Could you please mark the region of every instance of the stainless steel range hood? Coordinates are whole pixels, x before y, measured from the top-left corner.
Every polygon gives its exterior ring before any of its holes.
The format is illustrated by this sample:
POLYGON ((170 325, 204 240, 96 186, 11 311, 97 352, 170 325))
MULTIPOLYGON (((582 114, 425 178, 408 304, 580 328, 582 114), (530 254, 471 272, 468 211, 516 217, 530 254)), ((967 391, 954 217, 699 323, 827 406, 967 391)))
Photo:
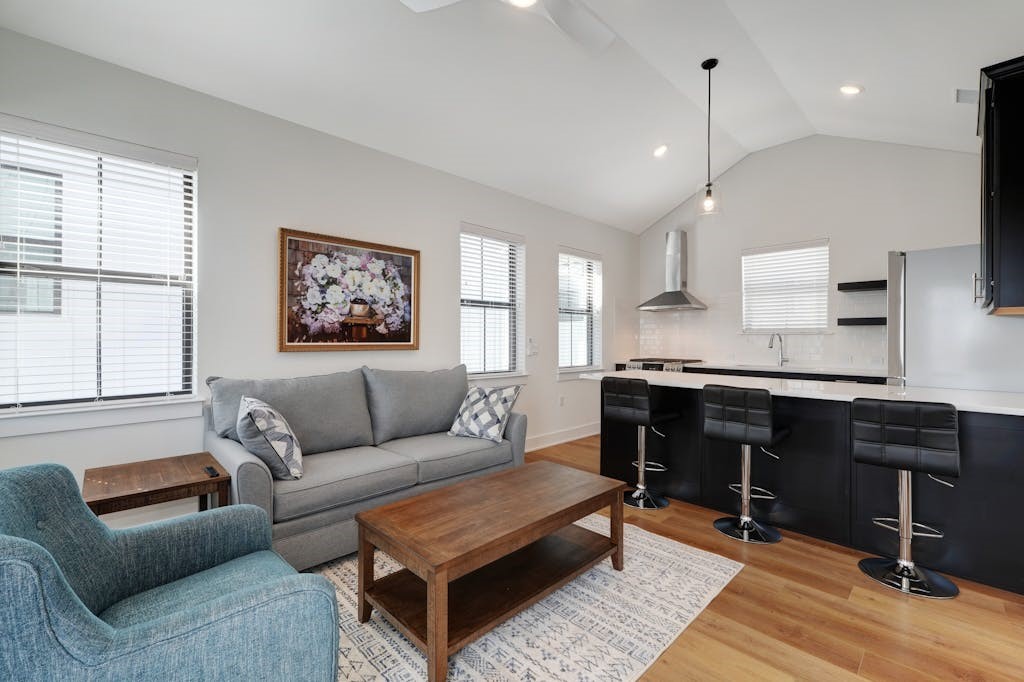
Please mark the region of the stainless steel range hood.
POLYGON ((665 292, 636 307, 642 311, 697 310, 704 310, 708 307, 693 295, 687 291, 687 236, 685 231, 677 230, 666 233, 665 274, 665 292))

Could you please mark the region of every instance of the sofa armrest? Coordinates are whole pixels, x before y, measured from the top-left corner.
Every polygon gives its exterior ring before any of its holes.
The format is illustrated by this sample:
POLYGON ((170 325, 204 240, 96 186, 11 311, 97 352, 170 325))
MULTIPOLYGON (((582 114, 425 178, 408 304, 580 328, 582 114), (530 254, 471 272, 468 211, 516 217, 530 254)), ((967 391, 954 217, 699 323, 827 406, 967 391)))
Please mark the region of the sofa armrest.
POLYGON ((512 448, 514 466, 519 466, 524 463, 525 451, 525 444, 527 428, 527 417, 525 414, 512 412, 509 417, 504 435, 505 439, 511 442, 512 448))
POLYGON ((273 520, 273 478, 267 465, 236 441, 218 436, 215 432, 207 430, 204 436, 204 446, 232 477, 231 486, 231 498, 233 504, 251 504, 263 508, 269 518, 273 520))
POLYGON ((264 509, 251 505, 235 505, 114 531, 114 539, 122 557, 121 598, 168 583, 213 567, 242 556, 271 548, 271 526, 264 509))

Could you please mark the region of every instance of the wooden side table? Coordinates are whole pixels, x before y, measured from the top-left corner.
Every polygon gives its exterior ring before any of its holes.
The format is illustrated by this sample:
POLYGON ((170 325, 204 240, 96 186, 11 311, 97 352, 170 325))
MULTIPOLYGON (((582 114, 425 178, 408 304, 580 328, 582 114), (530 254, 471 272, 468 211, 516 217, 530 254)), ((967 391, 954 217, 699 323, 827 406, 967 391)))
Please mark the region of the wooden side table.
POLYGON ((228 506, 231 478, 209 452, 191 454, 90 469, 85 470, 82 493, 86 503, 96 516, 191 497, 199 496, 198 511, 209 509, 209 495, 217 494, 217 507, 228 506), (212 467, 218 476, 210 476, 205 467, 212 467))

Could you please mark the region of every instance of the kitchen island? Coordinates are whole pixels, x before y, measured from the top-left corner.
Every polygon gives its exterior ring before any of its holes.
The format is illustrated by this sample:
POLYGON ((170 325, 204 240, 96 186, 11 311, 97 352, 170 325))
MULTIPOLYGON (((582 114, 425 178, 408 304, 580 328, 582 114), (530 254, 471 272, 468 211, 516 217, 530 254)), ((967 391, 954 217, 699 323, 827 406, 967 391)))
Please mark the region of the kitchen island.
MULTIPOLYGON (((915 559, 924 566, 1024 594, 1024 526, 1015 523, 1024 486, 1024 393, 989 392, 697 373, 631 370, 606 374, 646 379, 658 408, 677 412, 681 418, 659 427, 665 438, 652 435, 647 438, 648 460, 666 463, 668 472, 648 474, 648 484, 669 497, 736 514, 740 500, 727 486, 740 480, 739 445, 703 438, 702 389, 706 383, 766 389, 772 393, 777 424, 790 428, 790 435, 773 449, 778 461, 754 449, 752 483, 775 492, 776 500, 754 500, 754 516, 769 524, 879 555, 896 556, 898 536, 873 524, 871 518, 897 515, 897 471, 852 462, 850 413, 852 400, 860 398, 952 403, 959 411, 961 471, 952 488, 925 475, 913 474, 915 520, 945 531, 944 539, 918 538, 914 547, 915 559)), ((635 483, 636 434, 634 426, 601 421, 601 474, 635 483)), ((605 374, 593 373, 583 378, 598 380, 605 374)))

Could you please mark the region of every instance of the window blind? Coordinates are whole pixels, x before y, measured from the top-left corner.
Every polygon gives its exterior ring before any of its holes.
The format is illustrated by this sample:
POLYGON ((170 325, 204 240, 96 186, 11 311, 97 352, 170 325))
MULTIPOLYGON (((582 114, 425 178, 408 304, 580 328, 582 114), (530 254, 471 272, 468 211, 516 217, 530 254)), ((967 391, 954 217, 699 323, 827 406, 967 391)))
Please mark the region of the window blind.
POLYGON ((559 253, 558 327, 558 344, 559 368, 565 370, 601 365, 601 310, 602 290, 601 273, 602 265, 600 260, 570 253, 559 253))
POLYGON ((521 242, 463 230, 460 237, 461 283, 461 358, 470 374, 522 372, 524 280, 524 246, 521 242))
POLYGON ((196 180, 194 170, 180 169, 40 139, 0 129, 0 407, 107 400, 192 393, 193 382, 194 300, 194 227, 196 180))
POLYGON ((828 323, 829 269, 829 245, 827 240, 745 251, 742 255, 742 283, 743 327, 745 331, 791 331, 827 329, 828 323))

